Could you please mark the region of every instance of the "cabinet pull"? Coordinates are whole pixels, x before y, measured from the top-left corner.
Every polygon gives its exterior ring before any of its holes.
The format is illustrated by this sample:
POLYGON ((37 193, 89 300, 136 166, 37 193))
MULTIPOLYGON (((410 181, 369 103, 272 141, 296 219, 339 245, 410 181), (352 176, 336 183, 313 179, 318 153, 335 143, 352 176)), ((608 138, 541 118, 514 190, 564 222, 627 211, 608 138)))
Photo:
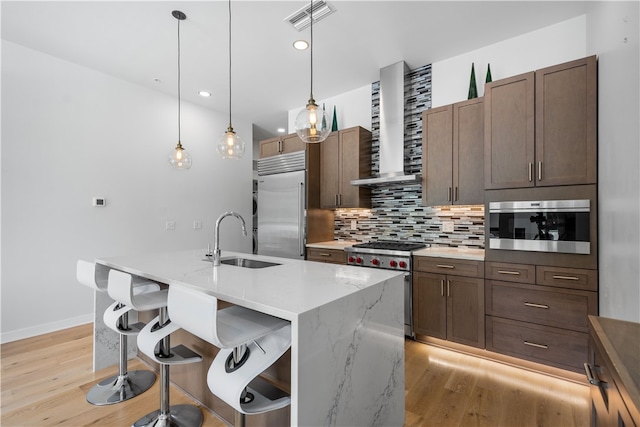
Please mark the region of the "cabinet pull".
POLYGON ((441 281, 441 296, 444 296, 444 291, 445 281, 443 278, 441 281))
POLYGON ((450 297, 450 282, 451 281, 447 280, 447 297, 450 297))
POLYGON ((338 194, 338 206, 341 206, 341 194, 338 194))
POLYGON ((524 344, 528 346, 544 349, 548 349, 548 346, 543 344, 539 344, 526 341, 523 341, 524 344))
POLYGON ((436 265, 438 268, 442 268, 453 269, 456 267, 453 265, 438 264, 436 265))
POLYGON ((452 187, 448 187, 448 201, 452 201, 452 187))
POLYGON ((336 194, 335 193, 334 198, 335 206, 339 206, 338 199, 338 195, 336 194))
POLYGON ((552 278, 554 279, 565 280, 569 280, 576 281, 581 280, 577 277, 571 276, 569 276, 553 275, 552 278))
POLYGON ((584 368, 587 379, 590 384, 598 386, 602 383, 593 373, 592 367, 589 363, 585 362, 584 364, 584 368))
POLYGON ((532 181, 533 169, 533 164, 534 163, 530 162, 528 164, 528 181, 530 182, 532 181))
POLYGON ((548 305, 540 304, 525 302, 524 305, 528 307, 540 308, 545 309, 549 309, 549 307, 548 305))
POLYGON ((328 253, 321 253, 318 255, 325 257, 329 257, 332 255, 328 253))
POLYGON ((538 164, 538 181, 541 181, 542 179, 542 161, 539 161, 538 164))
POLYGON ((520 275, 521 273, 517 271, 497 270, 499 274, 516 275, 520 275))
POLYGON ((283 151, 282 141, 280 139, 278 142, 278 152, 280 153, 284 152, 283 151))
POLYGON ((459 187, 456 186, 455 189, 455 201, 458 201, 459 199, 459 187))

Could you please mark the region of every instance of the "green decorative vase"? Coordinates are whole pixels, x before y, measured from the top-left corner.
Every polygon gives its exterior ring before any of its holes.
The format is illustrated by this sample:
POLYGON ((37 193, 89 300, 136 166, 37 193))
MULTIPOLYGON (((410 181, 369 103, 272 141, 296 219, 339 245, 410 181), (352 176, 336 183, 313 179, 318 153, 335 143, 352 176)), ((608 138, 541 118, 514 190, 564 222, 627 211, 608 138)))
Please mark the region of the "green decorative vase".
POLYGON ((489 83, 492 82, 492 77, 490 68, 490 64, 488 64, 486 78, 485 83, 489 83))
POLYGON ((468 100, 469 99, 477 98, 478 96, 475 73, 474 63, 472 63, 471 75, 470 80, 468 96, 468 100))
POLYGON ((331 131, 334 132, 334 131, 338 131, 337 117, 336 112, 336 108, 334 104, 333 114, 332 127, 331 131))

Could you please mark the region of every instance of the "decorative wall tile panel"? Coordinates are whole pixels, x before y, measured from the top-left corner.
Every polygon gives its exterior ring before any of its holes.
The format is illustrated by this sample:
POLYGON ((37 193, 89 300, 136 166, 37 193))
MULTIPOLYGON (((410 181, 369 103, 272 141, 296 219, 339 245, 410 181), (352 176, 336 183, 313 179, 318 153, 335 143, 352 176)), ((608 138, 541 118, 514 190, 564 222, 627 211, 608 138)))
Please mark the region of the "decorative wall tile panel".
MULTIPOLYGON (((456 246, 484 248, 484 209, 483 205, 473 206, 450 206, 430 207, 422 206, 422 184, 402 185, 372 188, 372 209, 336 210, 334 237, 339 240, 351 240, 366 241, 374 239, 419 241, 444 246, 456 246), (454 222, 454 231, 450 233, 441 232, 444 221, 454 222), (351 223, 356 220, 357 230, 351 230, 351 223)), ((431 107, 431 64, 410 71, 406 79, 405 92, 405 138, 404 143, 405 173, 410 174, 421 173, 422 165, 422 127, 421 117, 422 111, 431 107)), ((379 171, 379 82, 373 82, 372 87, 372 172, 376 175, 379 171)))

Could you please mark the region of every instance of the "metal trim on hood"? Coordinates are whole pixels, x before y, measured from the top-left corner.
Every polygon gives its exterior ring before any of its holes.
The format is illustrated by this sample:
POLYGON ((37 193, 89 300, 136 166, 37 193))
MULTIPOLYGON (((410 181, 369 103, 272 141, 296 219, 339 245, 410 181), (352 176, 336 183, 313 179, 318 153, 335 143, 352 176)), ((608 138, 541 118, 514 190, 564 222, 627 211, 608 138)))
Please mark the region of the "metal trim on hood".
POLYGON ((372 186, 392 185, 404 183, 416 183, 421 181, 420 174, 405 175, 404 168, 404 133, 405 129, 404 118, 404 107, 405 103, 404 96, 406 76, 409 70, 405 62, 401 61, 380 69, 380 123, 379 146, 380 163, 379 168, 380 172, 378 176, 367 178, 352 180, 350 184, 358 186, 372 186))

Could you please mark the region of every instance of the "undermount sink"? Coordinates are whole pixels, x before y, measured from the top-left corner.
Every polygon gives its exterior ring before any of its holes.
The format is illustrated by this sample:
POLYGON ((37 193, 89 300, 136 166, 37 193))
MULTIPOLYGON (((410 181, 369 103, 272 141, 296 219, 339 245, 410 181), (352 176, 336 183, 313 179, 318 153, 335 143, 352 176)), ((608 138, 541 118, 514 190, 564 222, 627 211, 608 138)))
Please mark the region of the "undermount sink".
POLYGON ((225 264, 234 266, 254 269, 263 268, 281 265, 280 264, 271 262, 242 258, 236 257, 231 258, 221 259, 221 264, 225 264))

